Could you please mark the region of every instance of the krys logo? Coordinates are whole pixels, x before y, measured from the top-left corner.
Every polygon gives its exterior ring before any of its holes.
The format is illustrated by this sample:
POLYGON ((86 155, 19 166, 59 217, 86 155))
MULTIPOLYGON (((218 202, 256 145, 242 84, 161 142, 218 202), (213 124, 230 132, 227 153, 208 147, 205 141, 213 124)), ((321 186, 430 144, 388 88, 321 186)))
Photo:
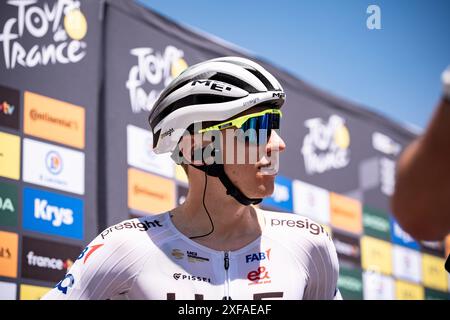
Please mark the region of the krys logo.
POLYGON ((24 228, 26 229, 49 234, 54 234, 62 236, 81 240, 83 237, 83 201, 80 199, 35 189, 28 188, 24 188, 24 200, 23 223, 24 228))
POLYGON ((163 53, 156 51, 152 48, 146 47, 135 48, 130 50, 130 54, 138 59, 136 64, 131 67, 126 84, 126 87, 129 91, 130 102, 133 113, 138 113, 142 111, 150 111, 161 90, 153 88, 161 84, 165 87, 176 77, 187 68, 187 64, 183 57, 185 52, 173 46, 167 46, 163 53), (152 88, 147 94, 146 89, 152 88))
POLYGON ((336 115, 331 115, 327 122, 320 118, 315 118, 305 121, 305 126, 309 129, 309 133, 304 137, 303 144, 301 151, 303 155, 304 159, 306 173, 310 175, 317 173, 322 173, 334 169, 345 168, 350 163, 350 152, 349 148, 350 142, 350 134, 348 129, 345 125, 345 119, 336 115))
POLYGON ((13 69, 18 65, 31 68, 40 65, 77 63, 85 57, 86 53, 86 43, 81 41, 85 36, 87 32, 87 21, 80 9, 80 1, 70 0, 61 0, 53 2, 51 6, 48 2, 33 0, 18 1, 16 0, 9 0, 6 4, 16 8, 16 14, 8 19, 2 27, 0 37, 6 69, 13 69), (31 40, 22 41, 23 37, 33 38, 34 45, 24 47, 25 43, 31 43, 31 40), (36 39, 52 37, 52 43, 46 44, 42 41, 36 39))

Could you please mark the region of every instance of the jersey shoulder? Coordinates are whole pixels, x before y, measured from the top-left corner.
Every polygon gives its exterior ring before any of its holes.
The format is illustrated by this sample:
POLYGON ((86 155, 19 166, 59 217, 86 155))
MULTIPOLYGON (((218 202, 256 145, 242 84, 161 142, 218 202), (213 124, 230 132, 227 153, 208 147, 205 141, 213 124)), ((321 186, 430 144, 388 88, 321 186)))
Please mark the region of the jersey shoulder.
POLYGON ((121 239, 125 239, 129 241, 131 239, 137 239, 148 238, 155 234, 159 234, 167 229, 167 225, 165 222, 167 213, 157 215, 153 216, 147 216, 143 217, 124 220, 120 222, 105 229, 98 235, 97 240, 104 241, 120 241, 121 239))

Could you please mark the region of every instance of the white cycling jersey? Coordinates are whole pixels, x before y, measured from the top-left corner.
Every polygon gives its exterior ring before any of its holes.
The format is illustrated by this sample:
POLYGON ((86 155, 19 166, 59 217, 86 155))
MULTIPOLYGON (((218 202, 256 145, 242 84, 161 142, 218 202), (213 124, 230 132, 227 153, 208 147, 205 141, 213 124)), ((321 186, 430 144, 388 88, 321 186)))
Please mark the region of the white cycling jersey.
POLYGON ((309 219, 298 215, 275 212, 262 210, 266 222, 260 237, 239 250, 228 252, 213 250, 197 243, 179 232, 172 223, 169 213, 127 220, 106 229, 91 242, 82 252, 64 278, 43 299, 227 299, 342 299, 337 287, 338 272, 338 260, 332 240, 322 226, 309 219))

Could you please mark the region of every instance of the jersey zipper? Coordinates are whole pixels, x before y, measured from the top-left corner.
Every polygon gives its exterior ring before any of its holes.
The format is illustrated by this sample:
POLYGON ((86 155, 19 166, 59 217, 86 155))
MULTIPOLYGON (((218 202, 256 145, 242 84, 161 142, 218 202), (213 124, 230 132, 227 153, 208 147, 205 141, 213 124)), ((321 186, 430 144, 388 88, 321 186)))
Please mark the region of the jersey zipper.
POLYGON ((224 299, 226 300, 230 300, 230 294, 229 285, 230 281, 229 276, 229 254, 226 250, 224 253, 224 260, 225 278, 225 292, 224 299))

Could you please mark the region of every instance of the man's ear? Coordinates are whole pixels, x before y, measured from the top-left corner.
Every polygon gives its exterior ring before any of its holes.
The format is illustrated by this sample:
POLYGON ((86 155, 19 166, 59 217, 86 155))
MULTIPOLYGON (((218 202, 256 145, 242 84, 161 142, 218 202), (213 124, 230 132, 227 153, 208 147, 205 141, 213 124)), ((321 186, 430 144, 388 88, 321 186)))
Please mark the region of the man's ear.
POLYGON ((195 139, 193 135, 184 135, 181 139, 178 145, 180 153, 188 164, 203 165, 202 156, 203 151, 201 145, 196 146, 195 141, 196 143, 195 139))

